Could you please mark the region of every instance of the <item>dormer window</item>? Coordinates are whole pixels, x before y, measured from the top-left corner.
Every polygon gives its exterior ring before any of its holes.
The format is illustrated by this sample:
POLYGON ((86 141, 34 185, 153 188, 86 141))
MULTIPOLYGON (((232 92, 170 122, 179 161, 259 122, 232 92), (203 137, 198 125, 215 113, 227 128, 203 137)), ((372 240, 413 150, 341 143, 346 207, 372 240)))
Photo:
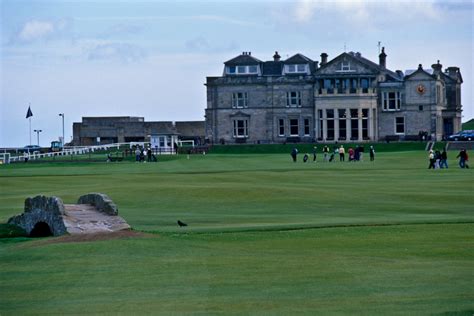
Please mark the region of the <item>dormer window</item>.
POLYGON ((253 74, 257 74, 259 73, 259 69, 257 65, 241 65, 237 66, 226 66, 226 74, 233 75, 242 75, 253 74))
POLYGON ((341 72, 352 72, 355 70, 351 69, 351 65, 349 61, 342 61, 340 65, 340 66, 339 70, 336 71, 341 72))
POLYGON ((287 64, 289 65, 285 65, 285 72, 288 73, 307 73, 307 64, 287 64))
POLYGON ((350 69, 350 63, 347 61, 348 62, 344 61, 341 64, 341 70, 344 71, 349 71, 350 69))

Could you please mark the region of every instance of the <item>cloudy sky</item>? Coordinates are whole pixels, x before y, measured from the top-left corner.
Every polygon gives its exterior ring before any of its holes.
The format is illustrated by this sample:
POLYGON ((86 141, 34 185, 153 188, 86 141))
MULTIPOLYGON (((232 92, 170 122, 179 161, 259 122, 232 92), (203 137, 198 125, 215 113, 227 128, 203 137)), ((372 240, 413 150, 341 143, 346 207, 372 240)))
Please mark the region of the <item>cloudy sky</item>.
MULTIPOLYGON (((203 120, 206 104, 205 77, 222 75, 223 62, 245 51, 262 60, 270 60, 276 50, 284 58, 299 52, 317 61, 322 52, 328 53, 330 59, 346 50, 355 51, 374 61, 378 61, 378 41, 386 48, 388 69, 415 69, 420 62, 426 68, 439 59, 443 67, 459 66, 464 79, 462 101, 464 106, 463 121, 474 117, 473 100, 473 3, 469 0, 352 1, 307 0, 295 1, 214 1, 26 0, 0 0, 0 147, 23 146, 29 143, 28 121, 25 117, 29 102, 33 113, 32 129, 41 129, 40 142, 44 147, 62 134, 60 113, 65 113, 66 141, 72 138, 72 122, 80 122, 82 116, 143 116, 148 121, 160 121, 203 120)), ((32 142, 36 144, 35 133, 32 142)))

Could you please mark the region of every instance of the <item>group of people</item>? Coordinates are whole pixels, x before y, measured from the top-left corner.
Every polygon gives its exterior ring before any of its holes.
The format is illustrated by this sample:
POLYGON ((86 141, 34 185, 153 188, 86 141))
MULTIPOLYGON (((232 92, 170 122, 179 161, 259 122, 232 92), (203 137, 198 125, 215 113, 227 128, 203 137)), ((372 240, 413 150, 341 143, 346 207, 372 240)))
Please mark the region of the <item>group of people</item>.
POLYGON ((156 162, 157 160, 156 156, 153 153, 151 149, 152 148, 142 148, 139 146, 137 146, 135 150, 136 163, 137 162, 156 162), (146 156, 146 161, 145 159, 146 156))
MULTIPOLYGON (((335 161, 335 157, 339 155, 339 161, 344 162, 346 159, 346 154, 344 146, 342 145, 339 147, 335 145, 332 150, 326 145, 322 148, 323 158, 323 162, 330 162, 335 161)), ((347 152, 348 156, 348 161, 352 162, 359 161, 363 161, 364 146, 359 145, 354 148, 350 147, 347 152)), ((292 148, 291 155, 293 162, 297 162, 298 148, 292 148)), ((370 146, 369 153, 370 161, 375 161, 375 151, 373 146, 370 146)), ((313 158, 313 162, 317 162, 317 148, 318 147, 314 146, 312 152, 313 158)), ((303 162, 307 162, 309 159, 309 155, 306 153, 303 157, 303 162)))
MULTIPOLYGON (((439 169, 448 168, 447 157, 447 153, 445 149, 441 152, 438 150, 432 151, 434 150, 430 150, 428 158, 429 158, 429 164, 428 169, 439 169)), ((460 168, 469 168, 468 162, 469 156, 468 158, 467 150, 463 148, 455 158, 459 158, 459 164, 460 168)))

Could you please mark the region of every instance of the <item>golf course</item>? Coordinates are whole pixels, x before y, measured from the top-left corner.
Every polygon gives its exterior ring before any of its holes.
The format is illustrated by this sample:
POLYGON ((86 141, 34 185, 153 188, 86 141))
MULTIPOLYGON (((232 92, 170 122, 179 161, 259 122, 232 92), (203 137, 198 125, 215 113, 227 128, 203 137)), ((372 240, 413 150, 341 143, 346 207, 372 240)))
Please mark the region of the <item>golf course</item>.
POLYGON ((208 154, 160 156, 157 163, 68 161, 54 161, 0 165, 0 315, 85 314, 191 314, 212 315, 246 314, 292 315, 296 314, 421 315, 472 315, 474 311, 474 169, 461 169, 457 164, 456 151, 448 151, 449 169, 428 170, 428 153, 423 150, 390 150, 390 143, 377 153, 372 163, 366 153, 360 162, 323 162, 321 153, 316 162, 302 163, 302 149, 295 164, 288 153, 245 153, 217 151, 208 154), (22 213, 25 198, 40 195, 60 197, 65 203, 76 203, 79 196, 92 192, 105 193, 117 204, 119 213, 132 227, 132 232, 94 239, 66 237, 27 238, 6 223, 11 216, 22 213), (187 223, 187 227, 178 227, 177 220, 187 223))

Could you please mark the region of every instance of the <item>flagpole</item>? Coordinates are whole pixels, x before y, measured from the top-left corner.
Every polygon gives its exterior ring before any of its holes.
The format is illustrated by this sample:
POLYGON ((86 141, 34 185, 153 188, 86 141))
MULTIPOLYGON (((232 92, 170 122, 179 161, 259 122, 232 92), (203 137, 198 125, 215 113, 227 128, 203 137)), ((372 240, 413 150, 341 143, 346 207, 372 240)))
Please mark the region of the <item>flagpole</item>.
MULTIPOLYGON (((32 137, 31 134, 32 136, 31 131, 31 116, 28 117, 29 121, 29 145, 32 145, 32 141, 31 140, 32 137)), ((29 105, 29 109, 30 111, 31 104, 30 102, 29 105)))
POLYGON ((31 133, 31 116, 29 119, 29 142, 30 146, 32 144, 31 139, 32 138, 31 133))

